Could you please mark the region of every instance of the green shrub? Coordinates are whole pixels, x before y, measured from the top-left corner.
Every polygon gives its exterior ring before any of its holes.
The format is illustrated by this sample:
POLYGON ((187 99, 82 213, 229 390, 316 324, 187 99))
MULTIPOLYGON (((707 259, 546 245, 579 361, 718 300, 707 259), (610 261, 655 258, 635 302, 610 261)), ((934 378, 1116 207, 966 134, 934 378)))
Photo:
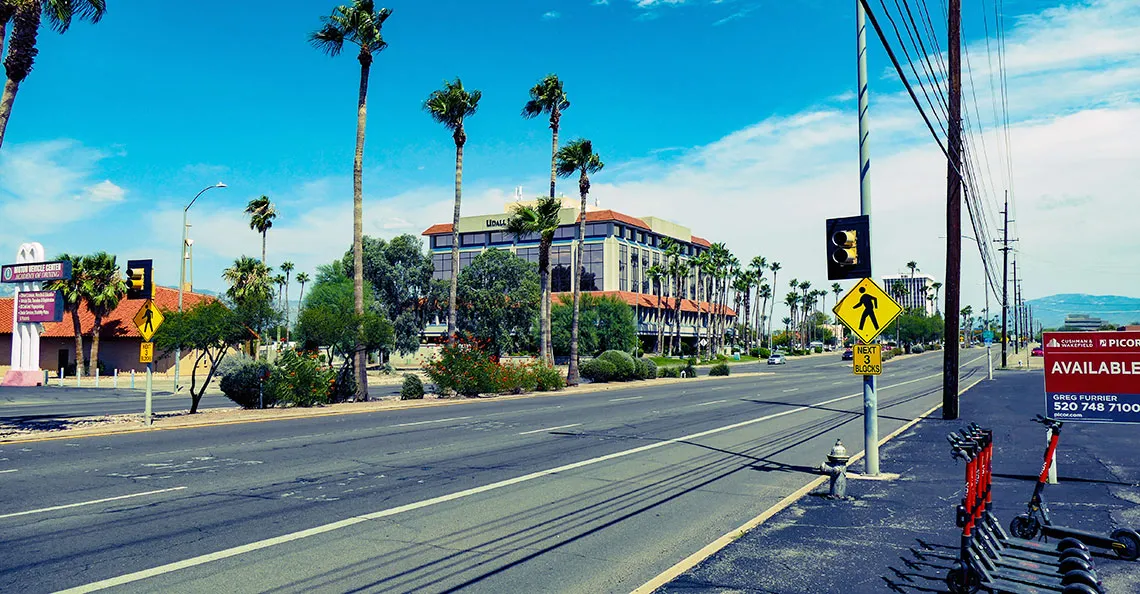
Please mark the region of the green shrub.
POLYGON ((540 361, 536 361, 529 366, 534 379, 534 389, 540 391, 556 391, 565 388, 565 379, 557 369, 540 361))
POLYGON ((424 390, 423 383, 417 375, 413 374, 405 374, 400 394, 400 400, 406 400, 423 399, 424 395, 424 390))
MULTIPOLYGON (((719 362, 724 362, 728 360, 728 357, 723 354, 718 353, 715 357, 715 360, 719 362)), ((691 361, 690 364, 692 363, 691 361)))
POLYGON ((896 347, 890 350, 892 356, 897 356, 902 355, 904 354, 904 350, 902 348, 896 347))
POLYGON ((464 339, 455 343, 444 346, 441 350, 439 356, 426 364, 425 370, 429 378, 438 388, 441 394, 457 394, 471 397, 480 395, 497 393, 499 387, 496 383, 496 364, 486 352, 476 343, 464 339))
POLYGON ((680 367, 663 367, 658 369, 658 377, 665 378, 680 378, 680 367))
POLYGON ((615 365, 609 361, 601 358, 597 358, 581 364, 580 375, 594 383, 605 383, 613 380, 617 372, 615 365))
POLYGON ((916 344, 910 347, 910 352, 913 354, 921 354, 925 352, 925 348, 920 344, 916 344))
POLYGON ((635 371, 634 379, 641 380, 647 379, 648 375, 648 366, 645 359, 638 358, 634 359, 635 371))
POLYGON ((728 376, 730 373, 730 369, 727 364, 722 362, 723 363, 718 363, 711 368, 709 375, 712 376, 728 376))
POLYGON ((823 352, 823 347, 817 346, 818 347, 813 347, 813 350, 815 354, 819 354, 823 352))
POLYGON ((656 379, 658 376, 658 369, 657 364, 652 360, 647 358, 643 358, 638 360, 645 362, 646 368, 645 379, 656 379))
POLYGON ((492 368, 492 377, 496 393, 507 394, 518 394, 533 391, 537 385, 537 381, 528 364, 522 363, 500 363, 492 368))
POLYGON ((679 370, 684 377, 689 378, 694 378, 697 376, 697 372, 696 368, 691 361, 679 370))
POLYGON ((758 353, 758 358, 767 360, 771 355, 771 351, 767 348, 760 347, 762 348, 756 349, 758 353))
POLYGON ((629 353, 622 351, 610 350, 602 353, 598 358, 602 360, 607 361, 613 365, 615 369, 611 381, 626 381, 637 379, 637 370, 635 361, 629 353))
MULTIPOLYGON (((222 376, 219 385, 220 390, 235 403, 243 408, 250 409, 256 409, 259 405, 259 387, 261 387, 261 378, 273 369, 267 362, 249 360, 230 368, 226 374, 222 376)), ((275 397, 272 391, 262 389, 265 406, 272 406, 275 402, 275 397)))
POLYGON ((276 402, 308 407, 307 406, 320 405, 329 403, 336 373, 320 364, 317 353, 298 353, 292 350, 285 350, 280 355, 266 385, 267 391, 273 393, 276 402))

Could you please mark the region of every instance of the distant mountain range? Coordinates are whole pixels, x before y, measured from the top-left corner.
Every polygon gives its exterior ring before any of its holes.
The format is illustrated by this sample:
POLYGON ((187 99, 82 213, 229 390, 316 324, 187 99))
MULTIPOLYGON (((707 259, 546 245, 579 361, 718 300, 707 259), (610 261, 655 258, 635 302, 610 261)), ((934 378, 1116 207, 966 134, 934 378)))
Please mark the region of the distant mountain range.
POLYGON ((1121 325, 1140 323, 1140 299, 1120 296, 1105 296, 1081 294, 1059 294, 1027 301, 1033 308, 1036 317, 1045 328, 1056 328, 1062 325, 1066 316, 1072 314, 1083 314, 1102 319, 1107 323, 1121 325))

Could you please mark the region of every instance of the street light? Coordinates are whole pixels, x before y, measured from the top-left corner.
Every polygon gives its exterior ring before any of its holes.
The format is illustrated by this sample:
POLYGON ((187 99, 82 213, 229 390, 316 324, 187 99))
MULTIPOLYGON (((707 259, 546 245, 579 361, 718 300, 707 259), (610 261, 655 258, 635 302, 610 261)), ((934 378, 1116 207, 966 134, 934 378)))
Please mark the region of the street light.
MULTIPOLYGON (((207 187, 198 192, 192 200, 188 203, 184 209, 182 228, 181 255, 181 265, 180 280, 178 290, 178 311, 183 313, 183 296, 185 283, 187 248, 187 231, 188 225, 187 218, 189 209, 203 193, 214 188, 223 188, 227 187, 225 183, 219 182, 218 183, 207 187)), ((175 371, 174 392, 177 393, 179 389, 180 375, 180 367, 181 353, 180 348, 176 348, 175 357, 175 371)))

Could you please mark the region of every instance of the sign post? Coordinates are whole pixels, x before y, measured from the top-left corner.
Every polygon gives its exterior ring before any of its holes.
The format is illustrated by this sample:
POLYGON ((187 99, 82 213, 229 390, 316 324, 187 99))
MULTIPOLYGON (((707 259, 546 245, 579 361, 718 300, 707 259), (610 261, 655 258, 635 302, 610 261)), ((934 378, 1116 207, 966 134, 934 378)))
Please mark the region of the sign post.
MULTIPOLYGON (((987 330, 983 332, 983 339, 986 347, 987 355, 987 361, 988 379, 993 380, 993 371, 992 358, 990 351, 994 337, 994 332, 991 330, 987 330)), ((988 300, 988 293, 987 298, 988 300)))
POLYGON ((153 344, 151 340, 154 334, 163 322, 164 317, 160 310, 156 307, 151 299, 147 300, 132 319, 143 339, 140 349, 140 363, 147 363, 146 372, 145 409, 144 413, 145 423, 148 427, 152 424, 153 352, 153 344))
POLYGON ((863 278, 834 306, 833 311, 862 343, 854 345, 858 349, 852 363, 855 374, 862 374, 864 379, 864 405, 865 455, 868 475, 879 475, 877 412, 876 373, 866 373, 867 368, 874 369, 872 356, 879 357, 877 369, 881 374, 881 349, 871 342, 902 313, 902 308, 870 278, 863 278), (875 351, 875 356, 870 353, 871 349, 875 351), (865 369, 860 369, 861 363, 865 369))

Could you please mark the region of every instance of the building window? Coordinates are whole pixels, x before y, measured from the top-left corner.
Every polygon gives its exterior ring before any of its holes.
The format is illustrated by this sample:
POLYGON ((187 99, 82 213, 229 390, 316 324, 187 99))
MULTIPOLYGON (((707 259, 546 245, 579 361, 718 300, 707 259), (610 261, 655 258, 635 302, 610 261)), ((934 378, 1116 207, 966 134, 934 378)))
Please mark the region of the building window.
POLYGON ((432 236, 432 243, 433 247, 437 248, 450 247, 453 245, 453 235, 449 234, 444 235, 436 235, 432 236))
POLYGON ((538 233, 531 233, 527 233, 522 235, 517 238, 517 243, 524 243, 537 242, 541 239, 538 233))
POLYGON ((513 242, 514 238, 512 234, 505 232, 490 232, 490 244, 508 244, 513 242))
POLYGON ((643 272, 640 265, 641 255, 640 257, 641 250, 635 247, 631 249, 630 264, 630 278, 631 276, 630 290, 634 292, 639 292, 640 288, 640 279, 643 272))
POLYGON ((539 255, 540 249, 536 247, 532 247, 528 248, 518 248, 515 252, 516 256, 529 262, 537 264, 539 260, 539 255))
POLYGON ((571 278, 572 246, 566 245, 560 246, 551 246, 550 251, 551 283, 551 292, 567 292, 572 290, 571 283, 571 278))
POLYGON ((578 226, 561 226, 555 231, 554 238, 555 240, 566 239, 573 239, 577 237, 578 226))
POLYGON ((588 223, 586 230, 586 237, 603 237, 608 235, 608 223, 588 223))
POLYGON ((629 291, 629 247, 623 244, 619 246, 619 291, 629 291))
POLYGON ((635 232, 633 228, 631 228, 627 227, 626 229, 625 238, 628 240, 633 241, 635 236, 635 232))
POLYGON ((581 270, 580 284, 583 291, 601 291, 604 287, 604 264, 603 260, 604 248, 604 244, 587 244, 583 246, 583 259, 581 270))
POLYGON ((459 260, 459 269, 461 273, 466 267, 470 265, 473 260, 479 256, 483 252, 477 251, 471 251, 467 252, 461 252, 459 260))
POLYGON ((464 233, 460 235, 461 242, 461 246, 480 246, 486 244, 487 234, 482 232, 478 233, 464 233))
POLYGON ((451 253, 436 253, 432 255, 433 267, 433 279, 440 280, 449 280, 451 277, 452 265, 452 257, 451 253))

